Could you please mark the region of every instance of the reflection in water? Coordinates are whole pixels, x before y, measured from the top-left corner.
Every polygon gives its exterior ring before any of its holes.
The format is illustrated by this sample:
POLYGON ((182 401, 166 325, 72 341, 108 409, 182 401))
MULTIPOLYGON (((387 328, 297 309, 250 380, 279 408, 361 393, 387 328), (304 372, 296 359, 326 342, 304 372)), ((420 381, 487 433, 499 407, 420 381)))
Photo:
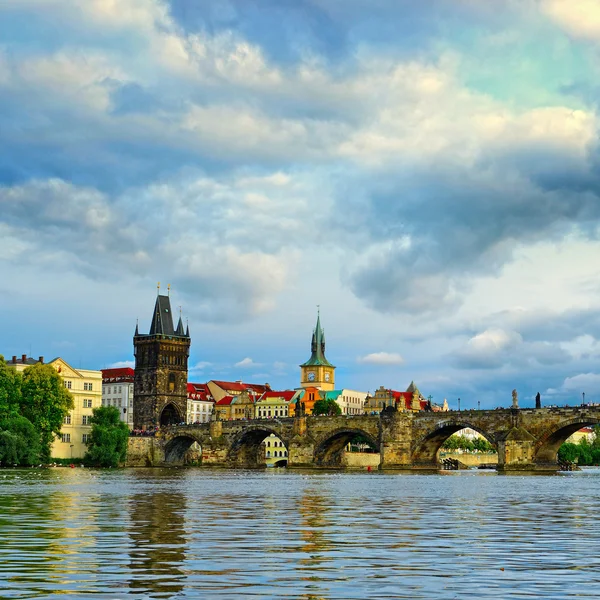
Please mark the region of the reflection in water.
POLYGON ((144 594, 149 593, 152 598, 172 597, 183 589, 186 575, 182 569, 186 554, 186 541, 185 520, 186 502, 185 495, 176 488, 170 491, 165 490, 163 485, 158 484, 156 491, 150 490, 146 493, 129 497, 128 506, 130 519, 129 532, 132 547, 129 554, 129 567, 131 574, 129 584, 130 588, 144 594))
POLYGON ((170 597, 182 590, 185 577, 182 567, 185 557, 185 536, 184 521, 185 499, 180 495, 163 492, 130 499, 130 534, 133 547, 130 553, 130 569, 133 575, 129 584, 131 589, 151 592, 153 597, 170 597))
POLYGON ((409 475, 399 474, 213 470, 114 470, 60 469, 41 471, 32 470, 0 471, 0 598, 99 598, 107 600, 130 598, 277 598, 347 600, 370 598, 452 599, 465 597, 519 600, 538 597, 557 599, 597 597, 596 575, 600 562, 594 550, 600 543, 600 468, 559 476, 502 476, 461 471, 450 475, 409 475))

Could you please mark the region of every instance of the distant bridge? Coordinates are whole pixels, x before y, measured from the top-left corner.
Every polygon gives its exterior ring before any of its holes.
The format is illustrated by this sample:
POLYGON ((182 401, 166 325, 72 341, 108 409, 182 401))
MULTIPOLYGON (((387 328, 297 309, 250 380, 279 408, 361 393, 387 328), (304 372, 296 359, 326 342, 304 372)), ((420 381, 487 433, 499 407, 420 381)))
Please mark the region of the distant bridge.
POLYGON ((163 427, 154 438, 130 438, 128 465, 160 466, 183 464, 186 454, 195 441, 200 447, 198 458, 202 465, 237 467, 257 467, 264 464, 264 439, 273 434, 282 440, 287 450, 288 467, 341 467, 345 446, 358 434, 364 436, 380 452, 380 469, 439 469, 438 452, 446 439, 463 428, 472 428, 486 438, 498 451, 498 470, 558 470, 557 452, 561 444, 573 433, 583 427, 600 423, 600 405, 560 408, 479 410, 436 412, 397 412, 379 416, 310 416, 253 420, 214 421, 204 424, 163 427))

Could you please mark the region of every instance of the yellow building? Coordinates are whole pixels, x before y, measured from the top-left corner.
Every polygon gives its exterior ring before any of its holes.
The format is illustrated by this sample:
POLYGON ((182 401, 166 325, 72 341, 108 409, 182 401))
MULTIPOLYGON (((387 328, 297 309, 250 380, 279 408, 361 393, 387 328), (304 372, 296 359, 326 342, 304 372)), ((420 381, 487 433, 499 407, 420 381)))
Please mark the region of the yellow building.
MULTIPOLYGON (((47 363, 53 366, 61 377, 64 385, 72 394, 75 406, 65 418, 61 432, 61 436, 54 441, 51 448, 51 456, 55 458, 82 458, 86 451, 86 444, 91 428, 89 424, 93 408, 102 406, 102 371, 75 369, 61 358, 57 358, 47 363)), ((44 363, 44 357, 40 356, 38 360, 23 355, 19 358, 14 355, 6 364, 20 372, 30 366, 40 363, 44 363)))
POLYGON ((61 377, 66 388, 71 392, 74 402, 74 408, 65 419, 61 431, 61 435, 53 444, 51 450, 51 456, 57 458, 82 458, 87 450, 86 442, 91 430, 89 422, 93 409, 102 405, 102 371, 75 369, 61 358, 57 358, 49 363, 55 368, 61 377))
POLYGON ((311 349, 311 356, 306 362, 300 365, 301 371, 301 379, 300 383, 303 388, 315 388, 327 391, 335 390, 335 366, 330 363, 325 356, 325 339, 324 332, 320 324, 320 315, 318 315, 316 326, 312 336, 311 349))

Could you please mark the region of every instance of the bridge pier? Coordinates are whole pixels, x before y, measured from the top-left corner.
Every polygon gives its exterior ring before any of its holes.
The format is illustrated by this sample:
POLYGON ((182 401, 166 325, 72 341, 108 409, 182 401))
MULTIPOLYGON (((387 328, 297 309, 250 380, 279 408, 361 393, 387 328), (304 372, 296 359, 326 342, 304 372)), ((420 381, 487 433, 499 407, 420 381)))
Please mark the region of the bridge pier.
MULTIPOLYGON (((500 471, 525 471, 538 470, 538 464, 537 466, 534 459, 535 447, 535 438, 528 431, 521 427, 513 427, 508 433, 504 439, 498 441, 498 464, 497 469, 500 471)), ((559 465, 555 465, 555 471, 559 465)))

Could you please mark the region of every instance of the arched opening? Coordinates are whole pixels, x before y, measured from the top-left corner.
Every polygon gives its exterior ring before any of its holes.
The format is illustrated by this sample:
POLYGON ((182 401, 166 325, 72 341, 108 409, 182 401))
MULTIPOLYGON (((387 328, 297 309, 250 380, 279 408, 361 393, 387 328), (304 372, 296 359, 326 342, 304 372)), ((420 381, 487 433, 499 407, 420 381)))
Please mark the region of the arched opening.
POLYGON ((166 443, 165 448, 165 462, 174 465, 200 465, 202 461, 202 449, 200 443, 192 437, 182 435, 174 438, 166 443))
POLYGON ((258 468, 270 466, 275 466, 276 463, 284 463, 276 466, 287 466, 287 448, 284 442, 271 430, 264 428, 246 429, 234 442, 231 447, 228 458, 228 462, 233 466, 247 468, 258 468), (277 447, 277 451, 272 449, 277 447))
POLYGON ((314 459, 315 465, 321 467, 335 468, 368 466, 373 467, 377 467, 380 462, 380 456, 378 450, 379 446, 378 441, 364 431, 353 429, 346 429, 336 431, 317 446, 314 459), (364 452, 361 457, 357 454, 350 451, 353 442, 360 440, 364 447, 368 447, 373 452, 364 452))
MULTIPOLYGON (((442 462, 449 458, 448 454, 451 455, 452 464, 456 467, 467 467, 490 466, 493 462, 497 462, 497 443, 482 431, 468 423, 460 422, 449 422, 439 424, 435 430, 429 433, 414 445, 412 463, 416 468, 438 469, 442 466, 442 462), (463 430, 473 432, 473 439, 483 439, 488 442, 487 446, 491 448, 490 454, 496 455, 496 461, 491 461, 491 457, 484 457, 489 463, 482 463, 479 456, 470 456, 468 451, 464 452, 441 452, 443 446, 446 441, 463 430), (458 461, 457 465, 454 461, 458 461)), ((474 449, 478 444, 473 444, 474 449)))
POLYGON ((167 426, 176 424, 181 423, 183 419, 182 419, 176 406, 170 403, 164 407, 160 417, 160 426, 167 426))
POLYGON ((587 426, 593 426, 600 423, 599 419, 577 419, 559 425, 557 429, 548 432, 540 438, 536 445, 537 449, 534 459, 535 463, 541 466, 555 466, 559 463, 557 457, 560 446, 574 433, 587 426))

